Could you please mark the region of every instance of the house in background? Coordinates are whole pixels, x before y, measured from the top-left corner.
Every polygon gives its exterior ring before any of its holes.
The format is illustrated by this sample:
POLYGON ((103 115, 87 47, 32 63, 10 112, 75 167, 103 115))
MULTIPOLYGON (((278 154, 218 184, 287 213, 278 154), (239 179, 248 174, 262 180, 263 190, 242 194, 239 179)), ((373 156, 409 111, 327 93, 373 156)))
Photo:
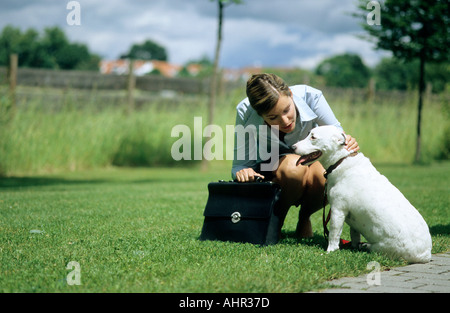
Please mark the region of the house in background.
MULTIPOLYGON (((139 76, 146 75, 152 73, 156 73, 161 75, 165 77, 176 77, 183 68, 182 66, 169 63, 164 61, 154 60, 133 60, 133 71, 134 75, 139 76)), ((100 71, 102 74, 106 74, 127 75, 129 70, 130 60, 128 59, 120 59, 116 60, 102 60, 100 63, 100 71)), ((201 65, 197 64, 189 64, 186 68, 189 74, 195 77, 199 73, 201 69, 201 65)))

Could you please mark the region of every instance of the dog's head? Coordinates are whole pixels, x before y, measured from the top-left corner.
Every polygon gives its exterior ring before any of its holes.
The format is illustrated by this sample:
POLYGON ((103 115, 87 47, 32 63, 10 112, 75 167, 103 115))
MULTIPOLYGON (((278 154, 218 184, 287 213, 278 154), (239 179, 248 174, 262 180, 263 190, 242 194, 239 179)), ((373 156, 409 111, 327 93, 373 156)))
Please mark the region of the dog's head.
POLYGON ((340 129, 334 126, 322 126, 312 129, 308 136, 303 140, 291 146, 295 153, 301 156, 297 162, 297 166, 299 164, 306 166, 311 164, 316 161, 321 160, 322 165, 326 168, 328 166, 335 163, 341 158, 349 154, 349 153, 345 148, 346 136, 340 129))

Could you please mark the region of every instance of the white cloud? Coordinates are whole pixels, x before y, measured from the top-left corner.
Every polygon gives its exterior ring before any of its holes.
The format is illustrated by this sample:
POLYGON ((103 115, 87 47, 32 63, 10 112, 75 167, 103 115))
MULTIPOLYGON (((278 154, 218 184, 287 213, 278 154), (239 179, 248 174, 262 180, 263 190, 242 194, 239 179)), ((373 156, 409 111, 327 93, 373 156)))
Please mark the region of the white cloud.
MULTIPOLYGON (((35 2, 18 0, 13 3, 0 3, 0 29, 10 23, 23 29, 31 27, 41 30, 45 27, 58 25, 64 29, 71 40, 87 43, 91 50, 107 58, 116 58, 127 51, 133 44, 151 38, 167 48, 170 61, 178 64, 207 55, 212 58, 216 40, 217 6, 215 2, 204 0, 135 0, 131 1, 109 0, 79 0, 81 7, 81 26, 67 26, 66 21, 67 12, 66 2, 43 0, 35 2)), ((380 54, 371 50, 371 44, 354 37, 351 33, 360 30, 359 22, 348 14, 355 6, 355 0, 304 0, 300 1, 284 0, 246 0, 240 5, 231 5, 225 9, 224 36, 221 62, 223 66, 234 67, 257 64, 268 65, 298 65, 310 68, 315 66, 322 59, 337 53, 352 52, 360 54, 369 66, 379 59, 380 54)))
POLYGON ((225 22, 224 33, 224 41, 227 46, 236 46, 242 48, 246 48, 254 42, 266 42, 268 46, 273 47, 284 45, 288 45, 294 47, 298 45, 301 39, 301 34, 290 32, 287 30, 285 25, 281 24, 250 19, 246 18, 247 19, 234 19, 225 22))
POLYGON ((312 54, 307 55, 304 57, 295 57, 291 59, 291 65, 293 65, 309 69, 313 69, 323 60, 338 54, 351 53, 358 54, 367 66, 372 67, 376 65, 382 57, 389 56, 389 52, 374 50, 373 44, 357 37, 353 32, 348 34, 338 34, 329 37, 323 36, 319 38, 314 42, 314 40, 310 41, 312 54))
POLYGON ((312 56, 304 57, 293 57, 290 61, 290 65, 306 69, 312 70, 317 67, 317 66, 320 62, 328 57, 328 55, 321 53, 319 53, 312 56))

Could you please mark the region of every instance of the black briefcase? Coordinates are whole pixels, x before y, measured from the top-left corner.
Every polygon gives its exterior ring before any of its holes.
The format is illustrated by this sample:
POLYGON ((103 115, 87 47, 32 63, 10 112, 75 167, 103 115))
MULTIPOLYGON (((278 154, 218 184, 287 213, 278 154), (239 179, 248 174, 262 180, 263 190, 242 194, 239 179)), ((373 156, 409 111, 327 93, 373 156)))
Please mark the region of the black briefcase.
POLYGON ((204 220, 200 240, 215 240, 241 242, 263 245, 267 245, 276 244, 279 239, 280 220, 277 214, 277 205, 279 201, 281 190, 280 186, 271 182, 252 182, 244 183, 219 181, 208 184, 209 197, 204 212, 204 220))

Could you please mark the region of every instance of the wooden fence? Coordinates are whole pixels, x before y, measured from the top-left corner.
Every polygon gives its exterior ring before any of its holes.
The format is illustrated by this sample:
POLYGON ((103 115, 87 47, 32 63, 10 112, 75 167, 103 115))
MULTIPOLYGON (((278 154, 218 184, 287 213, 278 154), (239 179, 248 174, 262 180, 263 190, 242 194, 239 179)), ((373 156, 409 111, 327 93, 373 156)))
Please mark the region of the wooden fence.
MULTIPOLYGON (((0 84, 9 85, 11 98, 15 104, 15 90, 16 86, 50 87, 64 89, 107 90, 128 90, 127 102, 130 109, 134 108, 134 101, 139 99, 133 94, 134 89, 159 92, 168 90, 183 94, 207 94, 209 90, 209 79, 182 78, 169 78, 155 75, 137 76, 106 74, 90 71, 58 70, 23 68, 17 68, 17 58, 12 55, 9 76, 7 67, 0 67, 0 84)), ((371 84, 369 88, 351 88, 347 89, 324 87, 318 86, 324 93, 329 100, 336 98, 346 98, 350 103, 370 100, 378 102, 399 102, 412 101, 415 93, 400 91, 375 91, 371 84)), ((438 96, 431 93, 431 88, 427 88, 426 97, 428 101, 433 102, 449 101, 447 92, 438 96)), ((221 94, 237 87, 244 88, 243 84, 238 82, 222 82, 218 89, 221 94)))
MULTIPOLYGON (((107 89, 128 89, 128 75, 108 75, 90 71, 60 70, 56 70, 24 68, 18 68, 16 75, 16 85, 21 86, 49 87, 60 88, 87 89, 96 89, 100 90, 107 89)), ((146 76, 135 76, 135 87, 141 90, 150 91, 173 90, 182 93, 188 93, 197 94, 207 92, 210 83, 206 80, 183 78, 169 78, 161 76, 150 75, 146 76)), ((0 84, 8 84, 7 67, 0 67, 0 84)))

